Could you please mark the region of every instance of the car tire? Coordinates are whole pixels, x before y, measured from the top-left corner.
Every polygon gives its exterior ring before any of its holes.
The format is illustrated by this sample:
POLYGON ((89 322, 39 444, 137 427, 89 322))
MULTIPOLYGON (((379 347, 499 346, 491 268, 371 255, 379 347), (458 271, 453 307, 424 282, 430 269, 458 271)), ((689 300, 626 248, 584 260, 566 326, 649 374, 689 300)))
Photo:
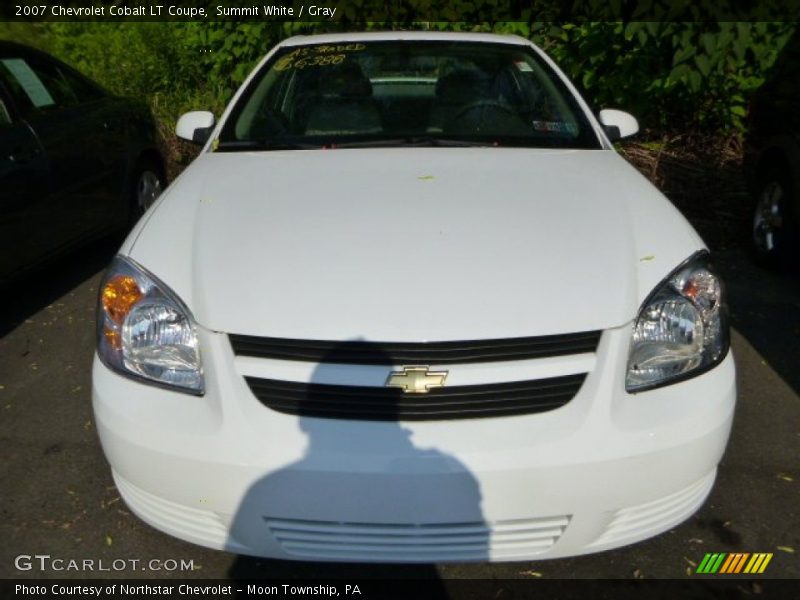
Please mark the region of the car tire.
POLYGON ((755 197, 751 228, 751 245, 757 262, 765 267, 776 268, 782 266, 788 258, 797 240, 797 228, 792 208, 796 192, 790 173, 777 169, 770 169, 760 180, 755 197))
POLYGON ((129 227, 133 226, 153 204, 166 186, 166 178, 160 165, 153 159, 144 158, 137 162, 132 174, 130 188, 129 217, 129 227))

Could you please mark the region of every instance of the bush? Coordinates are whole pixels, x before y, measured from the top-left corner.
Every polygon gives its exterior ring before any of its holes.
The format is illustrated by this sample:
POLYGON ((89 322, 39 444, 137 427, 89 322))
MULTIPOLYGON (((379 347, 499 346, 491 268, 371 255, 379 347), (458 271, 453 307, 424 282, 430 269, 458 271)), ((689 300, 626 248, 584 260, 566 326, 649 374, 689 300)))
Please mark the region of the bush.
POLYGON ((533 28, 531 37, 549 51, 597 107, 621 107, 637 114, 645 125, 653 129, 704 131, 742 129, 750 94, 763 83, 765 75, 793 30, 793 26, 783 23, 634 22, 630 23, 587 23, 578 25, 540 26, 533 28))

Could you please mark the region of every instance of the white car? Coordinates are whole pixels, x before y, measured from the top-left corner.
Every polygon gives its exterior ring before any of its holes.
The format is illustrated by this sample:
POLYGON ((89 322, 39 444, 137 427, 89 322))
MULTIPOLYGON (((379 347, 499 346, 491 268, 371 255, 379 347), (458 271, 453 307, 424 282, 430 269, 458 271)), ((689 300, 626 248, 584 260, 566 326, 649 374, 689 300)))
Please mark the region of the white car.
POLYGON ((723 292, 701 239, 673 206, 614 151, 610 140, 636 132, 635 118, 609 109, 596 118, 565 76, 542 51, 521 37, 465 33, 393 32, 294 37, 275 46, 245 81, 217 123, 209 112, 182 116, 177 134, 205 145, 200 155, 147 212, 122 247, 101 283, 92 397, 99 435, 119 491, 132 511, 157 529, 204 546, 263 557, 333 561, 413 562, 526 560, 578 555, 630 544, 672 528, 697 511, 709 493, 729 436, 736 393, 723 292))

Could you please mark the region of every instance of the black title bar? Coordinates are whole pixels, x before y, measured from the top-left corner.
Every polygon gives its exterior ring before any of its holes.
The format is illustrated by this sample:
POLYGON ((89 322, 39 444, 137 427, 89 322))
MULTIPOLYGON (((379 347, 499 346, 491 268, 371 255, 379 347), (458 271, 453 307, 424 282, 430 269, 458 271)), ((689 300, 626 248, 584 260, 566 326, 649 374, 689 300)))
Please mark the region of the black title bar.
POLYGON ((318 2, 311 0, 252 0, 171 1, 167 0, 64 1, 54 0, 13 0, 0 6, 0 21, 219 21, 327 21, 347 24, 374 23, 413 24, 437 22, 538 22, 630 21, 800 21, 800 0, 574 0, 326 0, 318 2))

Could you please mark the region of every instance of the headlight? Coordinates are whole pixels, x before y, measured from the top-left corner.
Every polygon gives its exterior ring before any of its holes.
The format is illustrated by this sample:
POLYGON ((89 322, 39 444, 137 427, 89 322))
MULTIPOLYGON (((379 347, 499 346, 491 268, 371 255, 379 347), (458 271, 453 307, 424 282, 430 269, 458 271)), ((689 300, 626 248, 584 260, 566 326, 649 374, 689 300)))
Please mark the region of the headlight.
POLYGON ((627 392, 636 392, 673 383, 702 373, 722 361, 729 349, 729 331, 721 281, 710 268, 708 253, 704 251, 694 255, 660 283, 643 304, 634 324, 627 369, 626 388, 627 392))
POLYGON ((130 259, 118 256, 113 261, 101 283, 99 300, 97 346, 100 359, 110 368, 124 375, 136 378, 142 381, 200 395, 204 394, 204 382, 195 323, 189 310, 167 286, 130 259))

